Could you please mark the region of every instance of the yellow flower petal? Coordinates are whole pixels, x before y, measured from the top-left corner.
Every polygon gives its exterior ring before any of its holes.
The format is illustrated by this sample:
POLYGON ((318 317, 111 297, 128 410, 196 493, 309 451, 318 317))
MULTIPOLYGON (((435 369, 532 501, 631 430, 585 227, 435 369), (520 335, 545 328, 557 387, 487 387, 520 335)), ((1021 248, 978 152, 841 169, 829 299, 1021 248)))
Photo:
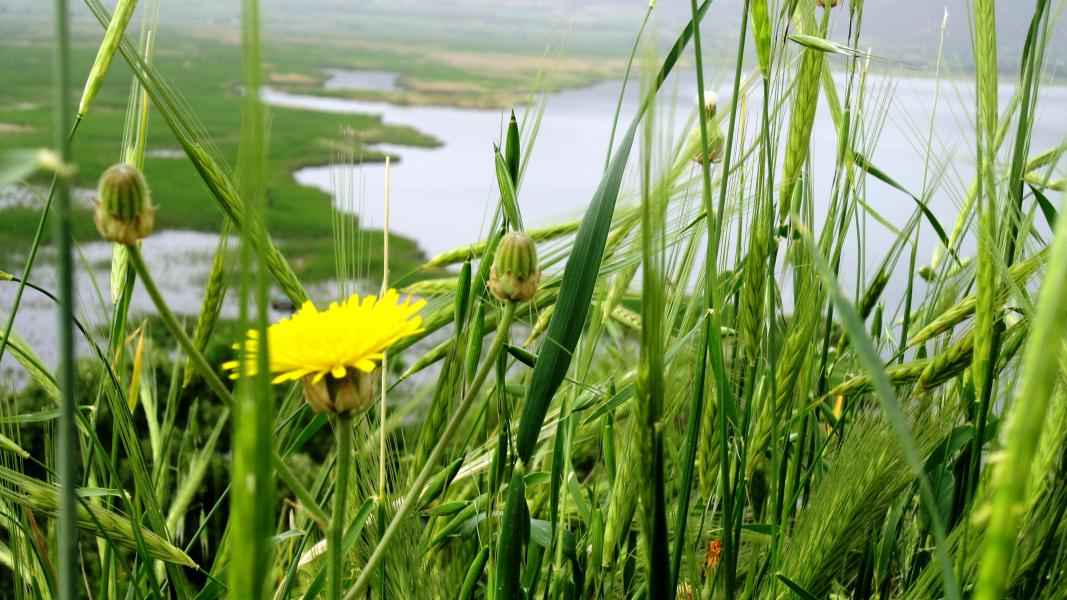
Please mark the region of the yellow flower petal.
MULTIPOLYGON (((426 305, 424 300, 413 301, 409 295, 401 302, 397 290, 389 290, 382 297, 354 295, 344 301, 331 303, 326 310, 320 311, 310 302, 306 302, 293 314, 270 326, 266 337, 270 372, 273 376, 273 383, 281 383, 311 376, 316 383, 328 374, 336 378, 343 378, 351 367, 367 373, 374 370, 388 348, 399 341, 422 332, 422 318, 417 313, 426 305)), ((248 332, 243 343, 235 345, 242 356, 223 364, 223 368, 231 372, 231 378, 239 376, 242 370, 247 374, 254 373, 262 341, 255 330, 248 332)))

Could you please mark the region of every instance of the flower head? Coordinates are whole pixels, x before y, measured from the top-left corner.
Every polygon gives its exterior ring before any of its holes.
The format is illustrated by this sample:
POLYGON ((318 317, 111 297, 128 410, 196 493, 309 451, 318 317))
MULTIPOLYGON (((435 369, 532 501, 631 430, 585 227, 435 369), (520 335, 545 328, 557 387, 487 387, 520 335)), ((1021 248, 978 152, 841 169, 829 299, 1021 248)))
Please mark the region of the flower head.
POLYGON ((723 545, 722 541, 717 539, 713 539, 708 541, 707 551, 705 561, 705 568, 709 571, 714 571, 718 566, 720 562, 722 553, 723 545))
POLYGON ((150 234, 154 225, 154 215, 156 207, 152 204, 145 180, 139 170, 131 165, 123 163, 112 166, 103 173, 98 183, 98 196, 94 200, 94 219, 98 229, 104 239, 126 245, 131 245, 150 234))
MULTIPOLYGON (((383 297, 354 295, 340 303, 332 303, 325 311, 319 311, 309 300, 294 314, 268 327, 269 365, 273 384, 304 379, 305 383, 318 384, 328 375, 337 380, 345 379, 350 369, 365 373, 373 372, 387 349, 398 341, 421 332, 421 318, 417 313, 426 303, 422 300, 413 302, 410 296, 401 303, 397 291, 390 289, 383 297)), ((255 373, 260 343, 257 331, 248 331, 248 337, 244 344, 244 367, 239 359, 223 363, 223 368, 232 371, 231 378, 255 373)))
POLYGON ((536 244, 530 236, 521 232, 511 232, 501 237, 491 269, 488 285, 493 294, 499 299, 519 302, 531 299, 539 288, 540 270, 537 265, 536 244))

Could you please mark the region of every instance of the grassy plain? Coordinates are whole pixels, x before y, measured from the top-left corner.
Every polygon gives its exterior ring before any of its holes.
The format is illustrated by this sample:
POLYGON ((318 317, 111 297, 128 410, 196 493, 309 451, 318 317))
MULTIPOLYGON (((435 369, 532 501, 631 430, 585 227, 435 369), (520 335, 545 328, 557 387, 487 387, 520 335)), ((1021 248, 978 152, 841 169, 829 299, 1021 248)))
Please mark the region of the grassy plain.
MULTIPOLYGON (((333 92, 332 95, 380 99, 405 104, 439 104, 473 107, 503 107, 525 101, 540 72, 550 67, 554 86, 579 86, 611 75, 618 62, 595 59, 545 57, 531 47, 520 46, 509 53, 491 53, 485 47, 451 48, 453 37, 419 44, 393 39, 362 39, 338 31, 316 36, 301 30, 298 24, 274 30, 266 42, 264 71, 269 82, 280 90, 331 95, 320 87, 324 68, 389 70, 400 74, 404 91, 385 93, 333 92)), ((334 276, 330 202, 327 193, 298 184, 291 175, 299 167, 337 162, 339 152, 375 162, 385 158, 372 147, 377 143, 430 147, 440 142, 409 127, 383 123, 377 115, 345 115, 281 108, 270 108, 267 226, 301 276, 313 282, 334 276)), ((154 61, 159 70, 182 94, 223 157, 232 166, 238 159, 240 52, 237 30, 225 18, 194 20, 184 18, 158 31, 154 61)), ((51 138, 52 107, 46 100, 50 89, 52 52, 47 20, 44 15, 16 14, 0 23, 0 149, 47 147, 51 138)), ((223 218, 164 123, 151 112, 145 169, 156 202, 163 207, 157 215, 157 228, 217 231, 223 218)), ((99 173, 118 159, 130 79, 127 66, 117 60, 91 112, 81 124, 71 152, 80 157, 75 187, 92 188, 99 173)), ((0 258, 6 262, 28 248, 39 216, 38 204, 0 208, 0 258)), ((73 95, 79 94, 103 31, 85 18, 76 20, 72 49, 73 95)), ((416 241, 394 235, 391 251, 394 272, 408 273, 423 261, 416 241)), ((88 207, 81 205, 73 222, 77 239, 94 240, 95 233, 88 207)), ((370 275, 380 270, 380 235, 369 237, 370 275)))

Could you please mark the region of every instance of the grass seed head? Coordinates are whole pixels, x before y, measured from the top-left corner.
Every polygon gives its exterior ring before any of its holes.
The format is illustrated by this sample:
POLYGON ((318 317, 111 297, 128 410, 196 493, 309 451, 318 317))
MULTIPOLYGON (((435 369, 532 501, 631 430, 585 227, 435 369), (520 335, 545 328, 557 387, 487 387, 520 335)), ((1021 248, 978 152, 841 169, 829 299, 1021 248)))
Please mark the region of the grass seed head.
POLYGON ((137 0, 120 0, 116 6, 110 22, 89 74, 78 108, 78 117, 82 119, 88 111, 89 107, 102 86, 126 29, 131 19, 137 4, 137 0))

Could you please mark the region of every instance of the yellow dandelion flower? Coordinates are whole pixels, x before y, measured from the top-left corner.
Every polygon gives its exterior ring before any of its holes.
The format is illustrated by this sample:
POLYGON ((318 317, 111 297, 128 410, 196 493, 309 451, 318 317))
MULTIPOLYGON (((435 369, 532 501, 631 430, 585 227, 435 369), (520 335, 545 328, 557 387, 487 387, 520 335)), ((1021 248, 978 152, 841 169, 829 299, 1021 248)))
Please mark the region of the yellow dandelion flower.
MULTIPOLYGON (((308 300, 296 313, 270 326, 268 331, 269 364, 274 384, 304 379, 305 384, 318 384, 327 374, 338 380, 344 379, 351 369, 366 373, 373 372, 387 349, 398 341, 423 331, 421 318, 417 313, 426 303, 422 300, 413 302, 409 295, 402 303, 396 290, 390 289, 383 297, 354 295, 340 303, 333 302, 325 311, 320 311, 308 300)), ((224 369, 232 371, 231 380, 243 374, 255 374, 260 343, 257 331, 251 330, 244 344, 244 369, 238 359, 222 364, 224 369)))

